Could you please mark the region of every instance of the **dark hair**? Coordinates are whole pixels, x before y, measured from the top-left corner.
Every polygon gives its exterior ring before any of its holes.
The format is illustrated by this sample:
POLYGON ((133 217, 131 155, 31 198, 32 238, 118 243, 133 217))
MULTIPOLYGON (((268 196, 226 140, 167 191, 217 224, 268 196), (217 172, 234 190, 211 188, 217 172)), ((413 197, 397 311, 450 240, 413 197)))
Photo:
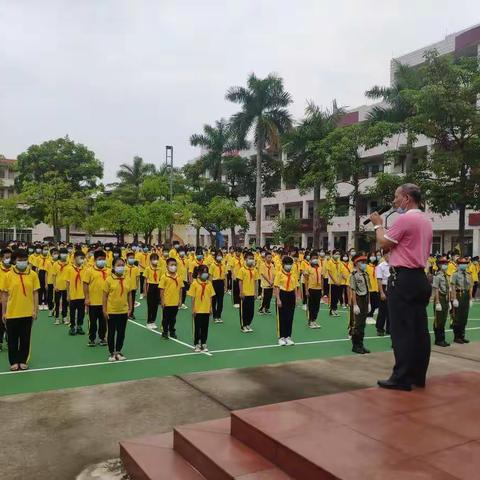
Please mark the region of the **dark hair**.
POLYGON ((16 260, 18 259, 28 259, 28 253, 26 250, 22 249, 16 249, 12 254, 12 262, 18 261, 16 260))
POLYGON ((98 260, 97 259, 102 257, 106 258, 106 253, 102 250, 97 250, 95 251, 94 252, 94 260, 98 260))
POLYGON ((62 254, 68 254, 68 252, 67 248, 63 247, 59 249, 59 253, 62 254))
POLYGON ((125 264, 125 260, 120 256, 118 257, 113 259, 112 266, 114 266, 120 261, 125 264))
POLYGON ((12 252, 12 250, 8 248, 5 248, 1 250, 0 255, 2 257, 6 254, 11 254, 12 252))
POLYGON ((294 261, 292 257, 290 256, 284 256, 282 259, 282 263, 283 265, 287 265, 288 264, 293 265, 294 261))
POLYGON ((167 264, 171 263, 174 262, 172 263, 177 263, 177 260, 175 258, 169 257, 166 261, 167 264))
POLYGON ((159 255, 156 253, 151 253, 150 258, 150 260, 157 260, 159 259, 159 255))
POLYGON ((85 256, 83 252, 84 251, 78 250, 77 249, 74 253, 74 258, 80 257, 80 256, 84 257, 85 256))

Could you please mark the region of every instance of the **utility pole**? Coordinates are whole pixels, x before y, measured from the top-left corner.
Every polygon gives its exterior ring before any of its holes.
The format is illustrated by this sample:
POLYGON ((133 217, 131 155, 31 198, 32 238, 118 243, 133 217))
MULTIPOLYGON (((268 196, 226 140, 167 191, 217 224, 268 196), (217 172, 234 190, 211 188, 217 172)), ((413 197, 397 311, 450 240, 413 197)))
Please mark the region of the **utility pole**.
MULTIPOLYGON (((173 146, 168 145, 165 147, 166 151, 165 165, 167 170, 169 169, 169 176, 170 196, 169 200, 171 204, 173 197, 173 146)), ((173 243, 173 224, 171 224, 169 230, 169 234, 170 248, 173 243)))

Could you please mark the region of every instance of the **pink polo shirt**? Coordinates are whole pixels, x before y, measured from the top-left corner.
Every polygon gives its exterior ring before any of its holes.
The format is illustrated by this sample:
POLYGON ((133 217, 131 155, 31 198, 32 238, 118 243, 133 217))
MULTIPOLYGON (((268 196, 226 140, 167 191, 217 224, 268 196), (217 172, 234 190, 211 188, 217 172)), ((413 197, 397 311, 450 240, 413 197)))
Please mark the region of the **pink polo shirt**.
POLYGON ((403 214, 398 216, 394 224, 385 232, 385 238, 395 243, 390 252, 389 265, 395 267, 418 268, 425 268, 431 249, 433 230, 431 221, 427 218, 425 214, 418 209, 412 209, 403 214))

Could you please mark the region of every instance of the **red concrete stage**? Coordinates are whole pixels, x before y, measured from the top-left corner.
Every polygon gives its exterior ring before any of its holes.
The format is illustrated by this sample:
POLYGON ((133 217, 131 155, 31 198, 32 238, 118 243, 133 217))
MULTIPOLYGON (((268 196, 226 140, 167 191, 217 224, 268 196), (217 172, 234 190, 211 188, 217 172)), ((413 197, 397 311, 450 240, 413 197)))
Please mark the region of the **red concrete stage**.
POLYGON ((425 390, 401 392, 372 388, 275 404, 233 412, 230 418, 179 427, 172 433, 120 442, 121 457, 128 472, 134 480, 198 480, 203 479, 282 480, 291 478, 305 480, 338 479, 359 480, 447 480, 460 479, 471 480, 480 478, 480 372, 463 372, 430 379, 425 390))

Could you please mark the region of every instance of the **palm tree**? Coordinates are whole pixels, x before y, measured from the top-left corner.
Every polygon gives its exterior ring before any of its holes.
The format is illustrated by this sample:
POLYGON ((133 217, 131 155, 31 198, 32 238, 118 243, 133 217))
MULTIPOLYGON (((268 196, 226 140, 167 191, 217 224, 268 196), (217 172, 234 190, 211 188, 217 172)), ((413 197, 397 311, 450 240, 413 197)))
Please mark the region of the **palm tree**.
POLYGON ((208 125, 204 125, 203 130, 203 134, 193 134, 190 138, 190 142, 192 146, 201 146, 207 150, 205 154, 200 157, 199 161, 203 170, 209 172, 213 181, 221 181, 222 173, 222 164, 224 156, 233 152, 238 148, 234 140, 231 129, 226 120, 222 118, 221 120, 215 122, 215 126, 208 125))
POLYGON ((231 126, 238 140, 243 142, 252 131, 256 152, 256 244, 261 245, 262 167, 262 155, 265 147, 278 152, 280 145, 280 136, 291 128, 292 120, 287 108, 292 101, 290 94, 284 90, 283 80, 275 74, 270 74, 264 79, 257 78, 252 72, 247 81, 247 87, 231 87, 226 94, 226 99, 240 105, 242 109, 231 117, 231 126))
POLYGON ((120 168, 117 172, 117 176, 120 181, 118 187, 125 202, 134 205, 140 203, 140 186, 147 176, 155 173, 155 166, 149 163, 145 163, 141 157, 135 156, 132 165, 126 164, 121 164, 120 168))

